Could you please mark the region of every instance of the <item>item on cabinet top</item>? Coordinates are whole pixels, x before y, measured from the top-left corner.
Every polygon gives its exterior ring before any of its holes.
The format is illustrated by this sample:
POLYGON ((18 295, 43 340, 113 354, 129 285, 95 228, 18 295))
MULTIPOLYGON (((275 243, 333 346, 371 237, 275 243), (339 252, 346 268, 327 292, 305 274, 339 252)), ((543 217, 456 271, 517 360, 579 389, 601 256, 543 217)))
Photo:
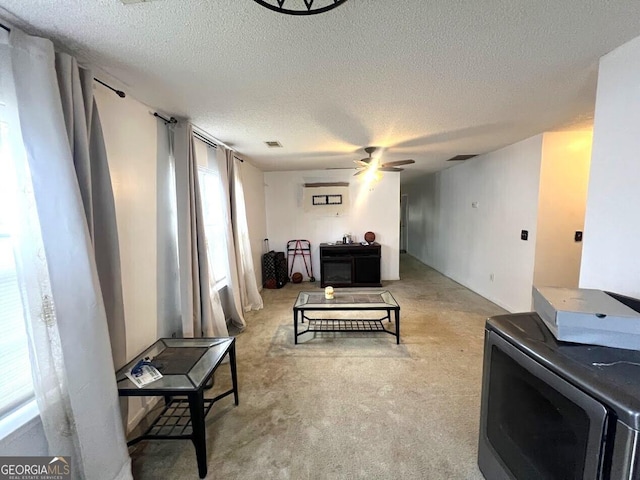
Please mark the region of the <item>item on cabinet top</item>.
POLYGON ((374 233, 370 231, 369 231, 364 234, 364 240, 369 243, 370 243, 374 242, 376 237, 374 233))
POLYGON ((325 298, 328 299, 334 299, 334 288, 331 286, 327 286, 325 289, 325 298))

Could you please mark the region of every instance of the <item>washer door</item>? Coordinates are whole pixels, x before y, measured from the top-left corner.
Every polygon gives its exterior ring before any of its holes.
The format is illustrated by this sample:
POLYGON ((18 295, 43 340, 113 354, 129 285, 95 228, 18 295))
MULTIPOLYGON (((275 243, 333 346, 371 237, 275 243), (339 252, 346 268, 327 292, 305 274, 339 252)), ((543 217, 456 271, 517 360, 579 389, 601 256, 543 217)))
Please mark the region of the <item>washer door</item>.
POLYGON ((597 480, 601 459, 601 450, 607 416, 607 411, 603 405, 538 363, 494 332, 486 332, 485 346, 479 457, 479 465, 487 478, 511 478, 521 480, 590 480, 597 480), (492 456, 491 461, 483 457, 492 456))

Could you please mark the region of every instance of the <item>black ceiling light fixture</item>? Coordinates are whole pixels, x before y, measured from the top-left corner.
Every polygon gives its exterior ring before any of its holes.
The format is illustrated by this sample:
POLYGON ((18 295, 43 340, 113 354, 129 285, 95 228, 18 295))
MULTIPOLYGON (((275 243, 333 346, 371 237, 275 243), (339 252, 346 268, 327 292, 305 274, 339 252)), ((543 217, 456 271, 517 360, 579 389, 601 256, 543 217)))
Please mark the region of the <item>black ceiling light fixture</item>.
POLYGON ((333 9, 346 2, 348 0, 253 0, 257 3, 273 11, 290 15, 312 15, 322 13, 333 9))

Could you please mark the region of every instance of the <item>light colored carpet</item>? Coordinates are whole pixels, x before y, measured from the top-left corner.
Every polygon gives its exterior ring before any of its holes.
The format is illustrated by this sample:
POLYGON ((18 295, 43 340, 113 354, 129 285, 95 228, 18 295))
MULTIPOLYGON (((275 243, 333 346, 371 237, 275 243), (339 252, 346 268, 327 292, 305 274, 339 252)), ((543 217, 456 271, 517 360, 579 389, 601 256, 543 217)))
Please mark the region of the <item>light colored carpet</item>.
MULTIPOLYGON (((315 283, 290 284, 279 290, 263 290, 265 309, 247 315, 248 328, 237 337, 240 406, 235 407, 231 396, 219 401, 207 417, 208 479, 483 479, 476 464, 484 325, 488 316, 507 313, 497 306, 406 255, 401 255, 401 280, 384 284, 401 306, 401 346, 392 335, 343 333, 301 337, 301 344, 293 345, 292 305, 299 291, 319 288, 315 283)), ((177 440, 143 441, 130 449, 135 479, 198 479, 194 448, 190 442, 177 440)), ((216 375, 216 385, 208 397, 231 387, 228 366, 222 365, 216 375)))

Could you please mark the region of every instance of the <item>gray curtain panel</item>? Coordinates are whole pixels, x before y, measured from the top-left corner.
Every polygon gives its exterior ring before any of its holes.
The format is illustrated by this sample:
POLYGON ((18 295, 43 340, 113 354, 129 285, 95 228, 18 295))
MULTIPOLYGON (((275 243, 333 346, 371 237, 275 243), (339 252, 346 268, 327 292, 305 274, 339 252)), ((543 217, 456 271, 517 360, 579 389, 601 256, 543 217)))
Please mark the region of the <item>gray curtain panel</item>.
POLYGON ((227 157, 230 187, 232 211, 232 226, 236 251, 236 257, 241 296, 242 308, 246 311, 263 309, 263 301, 258 289, 254 268, 248 226, 245 199, 238 159, 233 155, 227 157))
POLYGON ((56 53, 55 64, 65 123, 89 231, 93 244, 98 275, 107 317, 114 367, 117 369, 126 364, 126 333, 123 300, 120 254, 113 193, 102 129, 97 107, 93 95, 93 75, 91 71, 78 66, 76 59, 65 53, 56 53))
POLYGON ((171 142, 175 164, 178 226, 178 243, 180 272, 183 337, 214 336, 213 308, 210 297, 210 285, 209 266, 199 184, 192 125, 183 120, 179 120, 177 125, 173 126, 173 141, 171 142))
MULTIPOLYGON (((131 470, 125 437, 119 415, 117 387, 112 362, 107 321, 81 193, 71 150, 82 143, 70 143, 62 103, 56 75, 53 45, 51 41, 26 35, 16 30, 11 31, 11 45, 0 45, 3 60, 10 54, 11 68, 3 67, 2 73, 13 73, 16 102, 29 175, 30 195, 23 186, 22 202, 27 203, 32 195, 37 212, 38 227, 20 242, 37 248, 38 254, 28 258, 37 268, 37 273, 25 278, 25 288, 33 294, 28 299, 32 314, 26 316, 30 334, 30 357, 39 367, 33 371, 34 386, 50 455, 71 455, 73 479, 131 479, 131 470), (51 374, 55 374, 55 382, 50 381, 51 374)), ((72 110, 87 124, 87 112, 84 107, 72 110)), ((97 214, 91 222, 98 237, 98 220, 97 214)), ((17 159, 16 166, 24 169, 23 162, 17 159)), ((33 208, 28 205, 27 215, 33 215, 33 208)))
POLYGON ((233 216, 234 216, 231 185, 233 181, 232 171, 233 163, 233 151, 229 149, 219 146, 218 150, 223 157, 224 170, 221 170, 222 183, 225 190, 225 196, 227 207, 227 243, 229 259, 230 281, 229 289, 231 290, 233 312, 231 312, 232 321, 234 325, 241 330, 246 328, 246 321, 244 317, 244 310, 242 306, 241 293, 241 279, 239 274, 233 228, 233 216))
POLYGON ((174 161, 169 130, 162 119, 157 119, 157 262, 157 330, 159 338, 175 335, 180 336, 182 332, 180 305, 180 285, 178 259, 177 229, 174 161))

